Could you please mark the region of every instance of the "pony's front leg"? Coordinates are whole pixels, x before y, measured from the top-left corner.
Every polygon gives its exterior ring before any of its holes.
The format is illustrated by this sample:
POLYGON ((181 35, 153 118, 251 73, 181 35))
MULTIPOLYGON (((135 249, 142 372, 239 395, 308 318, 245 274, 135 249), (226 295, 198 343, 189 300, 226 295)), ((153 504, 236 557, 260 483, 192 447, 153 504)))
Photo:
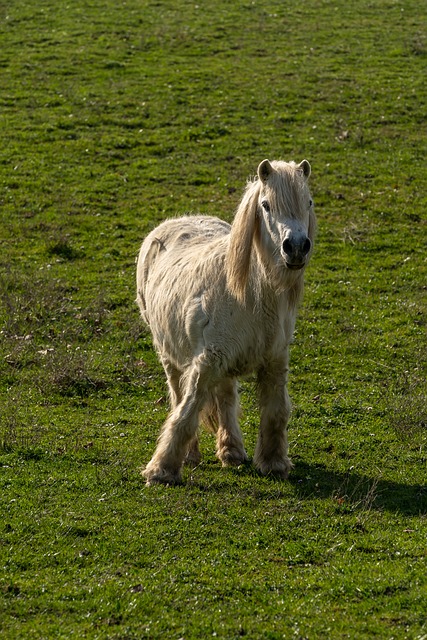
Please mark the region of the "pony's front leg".
POLYGON ((206 394, 206 372, 201 365, 200 361, 196 361, 185 375, 185 384, 181 401, 170 414, 164 425, 158 441, 156 450, 152 458, 142 473, 146 480, 147 485, 158 483, 167 484, 179 484, 182 480, 181 475, 183 463, 188 450, 197 432, 199 419, 199 412, 205 400, 206 394))
MULTIPOLYGON (((181 381, 182 373, 178 368, 173 365, 167 357, 162 358, 162 363, 166 374, 169 390, 169 395, 172 412, 181 402, 182 398, 181 381)), ((201 456, 199 446, 198 435, 196 434, 189 445, 185 460, 185 463, 191 466, 196 467, 201 461, 201 456)))
POLYGON ((288 457, 288 441, 287 426, 291 411, 291 404, 287 389, 287 356, 285 361, 274 365, 267 369, 262 369, 258 374, 258 382, 261 419, 259 434, 254 457, 254 463, 257 469, 264 475, 271 474, 286 479, 293 465, 288 457))

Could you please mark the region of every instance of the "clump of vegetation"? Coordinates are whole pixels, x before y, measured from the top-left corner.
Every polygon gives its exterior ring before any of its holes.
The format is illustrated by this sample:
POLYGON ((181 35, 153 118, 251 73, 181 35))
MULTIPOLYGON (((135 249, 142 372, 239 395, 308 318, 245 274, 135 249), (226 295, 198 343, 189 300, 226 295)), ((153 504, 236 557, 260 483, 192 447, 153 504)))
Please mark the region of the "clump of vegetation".
POLYGON ((405 376, 406 380, 404 384, 400 384, 396 390, 390 395, 388 409, 391 423, 394 427, 403 437, 410 438, 416 437, 422 435, 427 436, 427 395, 425 387, 425 380, 409 379, 405 376))
POLYGON ((83 253, 71 245, 68 239, 64 238, 60 238, 49 245, 47 250, 48 256, 70 261, 75 260, 82 257, 83 253))

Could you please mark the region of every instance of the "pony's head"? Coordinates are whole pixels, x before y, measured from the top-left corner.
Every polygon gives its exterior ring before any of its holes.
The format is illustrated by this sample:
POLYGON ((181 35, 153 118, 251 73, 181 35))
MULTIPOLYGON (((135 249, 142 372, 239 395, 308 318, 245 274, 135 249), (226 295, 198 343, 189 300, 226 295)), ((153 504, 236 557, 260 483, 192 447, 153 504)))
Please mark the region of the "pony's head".
POLYGON ((227 259, 227 275, 229 288, 239 300, 244 300, 249 273, 252 248, 254 244, 273 287, 285 289, 291 272, 300 272, 305 267, 312 252, 316 224, 311 196, 308 186, 308 181, 311 171, 310 165, 306 159, 299 164, 265 160, 258 167, 257 176, 254 181, 249 182, 233 222, 227 259))

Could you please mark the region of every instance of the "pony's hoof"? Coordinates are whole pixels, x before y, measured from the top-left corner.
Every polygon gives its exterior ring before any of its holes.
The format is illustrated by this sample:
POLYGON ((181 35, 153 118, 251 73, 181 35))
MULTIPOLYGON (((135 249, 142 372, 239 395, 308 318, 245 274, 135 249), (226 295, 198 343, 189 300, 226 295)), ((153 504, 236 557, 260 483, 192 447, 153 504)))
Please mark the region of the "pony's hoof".
POLYGON ((202 456, 199 449, 198 442, 197 442, 191 446, 188 451, 184 461, 184 464, 191 467, 196 467, 200 464, 202 460, 202 456))
POLYGON ((286 457, 286 458, 277 460, 263 461, 255 461, 255 466, 260 473, 265 476, 271 476, 275 478, 286 480, 288 478, 291 471, 293 467, 293 465, 290 459, 286 457))
POLYGON ((170 470, 159 467, 152 468, 149 464, 142 472, 142 476, 145 478, 147 486, 151 486, 157 484, 162 484, 168 486, 174 486, 182 484, 182 478, 180 472, 174 472, 170 470))
POLYGON ((193 468, 198 466, 201 462, 202 461, 202 457, 200 453, 196 454, 189 452, 186 457, 184 461, 185 466, 193 467, 193 468))
POLYGON ((246 452, 238 449, 222 449, 217 452, 217 456, 221 462, 223 467, 234 466, 236 467, 248 463, 248 457, 246 452))

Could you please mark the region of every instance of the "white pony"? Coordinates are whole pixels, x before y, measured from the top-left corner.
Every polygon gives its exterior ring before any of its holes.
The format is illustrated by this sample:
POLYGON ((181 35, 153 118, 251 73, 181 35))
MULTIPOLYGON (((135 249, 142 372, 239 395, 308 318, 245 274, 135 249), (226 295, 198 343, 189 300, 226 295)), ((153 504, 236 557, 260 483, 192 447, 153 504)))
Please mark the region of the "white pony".
POLYGON ((171 411, 162 429, 155 453, 142 473, 148 483, 180 484, 183 462, 197 464, 201 459, 198 443, 198 427, 201 420, 216 433, 218 457, 223 465, 239 465, 248 460, 238 422, 239 412, 237 378, 256 371, 261 415, 259 434, 253 461, 259 472, 286 478, 292 466, 288 456, 287 425, 291 409, 287 388, 289 346, 294 331, 298 302, 302 296, 304 271, 312 251, 316 223, 308 183, 311 167, 305 159, 300 164, 265 160, 259 164, 256 178, 248 183, 231 226, 218 218, 205 216, 188 216, 164 221, 147 236, 140 250, 137 268, 137 300, 143 320, 149 325, 155 346, 166 374, 170 393, 171 411))

